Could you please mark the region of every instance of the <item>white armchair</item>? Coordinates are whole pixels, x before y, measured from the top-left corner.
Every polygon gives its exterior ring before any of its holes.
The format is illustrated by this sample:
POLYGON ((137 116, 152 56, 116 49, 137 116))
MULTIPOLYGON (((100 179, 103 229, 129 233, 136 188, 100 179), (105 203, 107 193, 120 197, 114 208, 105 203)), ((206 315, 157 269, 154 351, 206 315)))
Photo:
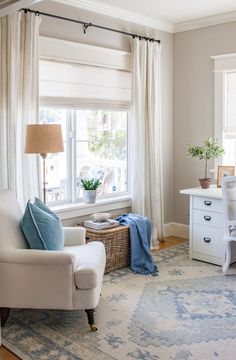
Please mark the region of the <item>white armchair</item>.
POLYGON ((100 242, 92 242, 85 245, 85 229, 80 227, 64 228, 65 244, 63 251, 55 251, 33 250, 29 249, 21 230, 20 225, 20 220, 22 215, 17 202, 9 191, 4 191, 0 193, 0 306, 1 326, 3 326, 7 320, 11 308, 27 308, 76 310, 83 309, 86 311, 90 328, 94 331, 97 329, 94 322, 94 310, 99 301, 101 291, 105 265, 105 250, 104 245, 100 242))

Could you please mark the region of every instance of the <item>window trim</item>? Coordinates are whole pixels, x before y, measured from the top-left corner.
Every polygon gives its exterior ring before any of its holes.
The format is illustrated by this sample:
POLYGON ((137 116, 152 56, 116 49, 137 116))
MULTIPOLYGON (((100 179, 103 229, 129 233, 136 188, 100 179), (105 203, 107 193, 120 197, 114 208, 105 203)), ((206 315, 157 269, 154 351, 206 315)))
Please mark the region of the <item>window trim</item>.
MULTIPOLYGON (((215 81, 214 90, 214 137, 219 140, 220 145, 223 146, 223 133, 226 113, 225 102, 225 95, 226 87, 225 78, 225 74, 229 72, 236 72, 236 53, 231 54, 226 54, 222 55, 210 56, 214 63, 214 83, 215 81)), ((221 159, 214 159, 214 176, 216 180, 217 174, 217 169, 219 164, 220 166, 222 162, 221 159)))
POLYGON ((66 220, 83 216, 87 216, 92 214, 95 212, 102 212, 113 211, 132 207, 132 199, 130 193, 122 196, 114 196, 106 199, 102 198, 97 199, 95 204, 86 204, 81 202, 62 204, 51 206, 49 205, 52 210, 59 216, 61 220, 66 220))
POLYGON ((211 58, 214 62, 214 71, 213 69, 214 75, 215 84, 214 99, 214 134, 215 138, 218 138, 222 145, 222 135, 224 126, 225 114, 225 73, 228 72, 236 71, 236 53, 233 54, 227 54, 223 55, 211 56, 211 58))
MULTIPOLYGON (((67 130, 68 134, 67 139, 68 145, 67 143, 68 148, 66 156, 67 166, 67 197, 65 200, 51 201, 47 203, 51 208, 60 209, 66 208, 71 205, 78 205, 79 208, 83 208, 84 203, 82 198, 76 198, 76 178, 75 174, 77 173, 77 165, 75 160, 76 148, 76 141, 75 137, 76 129, 76 117, 75 110, 85 110, 77 108, 78 109, 66 109, 67 130)), ((96 198, 96 203, 100 200, 110 203, 110 200, 113 199, 125 198, 130 196, 130 144, 129 140, 130 128, 130 111, 126 110, 117 109, 115 110, 107 110, 113 112, 127 112, 127 155, 126 159, 127 167, 127 190, 120 192, 102 195, 96 198)), ((46 108, 50 109, 50 106, 45 106, 40 104, 40 108, 46 108)), ((57 107, 57 109, 63 109, 63 107, 57 107)), ((104 109, 100 109, 100 111, 104 111, 104 109)))
MULTIPOLYGON (((130 73, 132 72, 131 56, 130 52, 107 48, 100 47, 92 45, 62 40, 48 37, 40 36, 39 43, 39 54, 40 60, 54 61, 59 62, 92 66, 103 68, 120 70, 130 73)), ((70 110, 85 110, 92 109, 97 110, 118 111, 124 111, 128 113, 127 140, 127 191, 122 193, 116 193, 97 199, 97 202, 102 201, 109 203, 111 199, 118 202, 118 197, 130 197, 130 183, 131 179, 130 174, 130 143, 129 139, 130 133, 130 121, 131 101, 107 100, 97 101, 96 99, 68 98, 44 97, 40 96, 40 107, 57 108, 62 108, 70 110)), ((69 198, 69 191, 68 193, 68 199, 57 202, 58 206, 63 208, 72 205, 83 207, 84 203, 80 202, 76 199, 69 198)), ((52 202, 50 206, 54 207, 52 202)), ((67 191, 70 189, 67 186, 67 191)))

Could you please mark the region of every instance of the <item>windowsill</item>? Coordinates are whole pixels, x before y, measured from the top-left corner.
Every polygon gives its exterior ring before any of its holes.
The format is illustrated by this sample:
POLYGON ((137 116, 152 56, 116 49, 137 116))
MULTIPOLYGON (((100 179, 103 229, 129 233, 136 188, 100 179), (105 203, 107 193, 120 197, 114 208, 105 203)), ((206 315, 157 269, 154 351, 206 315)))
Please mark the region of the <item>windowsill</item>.
POLYGON ((92 204, 78 203, 73 203, 62 205, 54 206, 50 208, 59 216, 61 220, 64 220, 93 214, 95 212, 106 212, 114 210, 118 210, 124 208, 130 207, 132 203, 130 195, 125 195, 123 196, 119 196, 111 198, 97 199, 96 203, 92 204))

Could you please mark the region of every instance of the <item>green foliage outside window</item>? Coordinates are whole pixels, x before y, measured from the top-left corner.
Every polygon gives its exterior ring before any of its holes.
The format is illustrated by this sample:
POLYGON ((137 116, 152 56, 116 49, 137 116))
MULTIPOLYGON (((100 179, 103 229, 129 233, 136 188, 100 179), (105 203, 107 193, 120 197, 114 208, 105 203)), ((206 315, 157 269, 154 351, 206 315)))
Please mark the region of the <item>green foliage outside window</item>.
POLYGON ((121 130, 116 130, 113 134, 109 131, 104 131, 97 135, 89 136, 88 147, 89 145, 89 151, 96 153, 100 158, 109 159, 126 160, 126 143, 127 135, 125 131, 121 130))

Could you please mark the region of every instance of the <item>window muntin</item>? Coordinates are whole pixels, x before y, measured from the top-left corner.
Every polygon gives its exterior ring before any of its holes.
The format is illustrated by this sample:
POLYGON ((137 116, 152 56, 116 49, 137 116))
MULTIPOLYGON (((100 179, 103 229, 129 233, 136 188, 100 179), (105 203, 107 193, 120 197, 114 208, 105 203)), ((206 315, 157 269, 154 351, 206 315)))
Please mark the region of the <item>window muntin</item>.
POLYGON ((102 185, 98 190, 98 197, 108 197, 125 193, 128 191, 128 181, 127 177, 128 171, 128 149, 127 145, 128 133, 128 113, 124 111, 84 110, 71 110, 47 108, 40 108, 40 122, 51 123, 56 122, 62 125, 63 134, 65 149, 65 153, 53 154, 49 154, 46 163, 47 201, 52 204, 66 202, 82 201, 82 191, 80 187, 80 181, 81 177, 100 177, 102 181, 102 185))

